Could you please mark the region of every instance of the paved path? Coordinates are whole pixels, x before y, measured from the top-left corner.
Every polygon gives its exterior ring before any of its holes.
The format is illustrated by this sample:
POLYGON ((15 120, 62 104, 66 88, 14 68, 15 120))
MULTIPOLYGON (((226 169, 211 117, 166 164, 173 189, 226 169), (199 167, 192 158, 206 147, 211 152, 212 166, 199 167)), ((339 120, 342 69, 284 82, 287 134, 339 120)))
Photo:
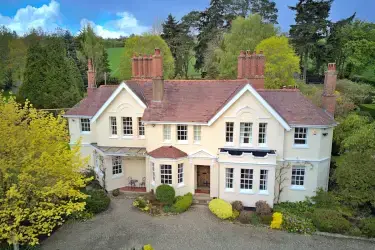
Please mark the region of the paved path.
POLYGON ((119 198, 113 200, 109 210, 86 222, 67 223, 42 244, 43 249, 54 250, 63 250, 86 249, 93 250, 122 249, 126 250, 132 247, 140 247, 144 244, 152 244, 155 250, 180 249, 202 249, 206 250, 213 249, 260 249, 264 250, 293 249, 303 250, 316 249, 327 249, 331 250, 340 249, 375 249, 375 244, 367 241, 330 238, 322 236, 303 236, 269 229, 235 224, 221 221, 211 214, 206 206, 196 206, 181 215, 165 217, 151 217, 131 208, 131 200, 119 198))

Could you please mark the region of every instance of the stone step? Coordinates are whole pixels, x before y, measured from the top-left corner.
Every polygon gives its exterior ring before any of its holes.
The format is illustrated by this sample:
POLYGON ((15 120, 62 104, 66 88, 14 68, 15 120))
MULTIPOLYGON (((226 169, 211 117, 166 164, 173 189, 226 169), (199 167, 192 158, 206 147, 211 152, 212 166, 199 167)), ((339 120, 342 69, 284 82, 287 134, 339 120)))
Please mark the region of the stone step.
POLYGON ((193 197, 193 204, 197 204, 208 205, 208 204, 211 200, 211 197, 207 194, 195 194, 193 197))

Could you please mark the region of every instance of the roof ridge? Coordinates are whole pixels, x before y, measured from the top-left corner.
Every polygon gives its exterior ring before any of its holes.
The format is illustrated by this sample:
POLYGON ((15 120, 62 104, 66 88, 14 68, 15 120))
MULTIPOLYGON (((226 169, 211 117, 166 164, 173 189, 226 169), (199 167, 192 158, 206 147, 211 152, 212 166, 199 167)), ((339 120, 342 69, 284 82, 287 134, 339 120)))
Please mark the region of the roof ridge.
POLYGON ((293 89, 256 89, 257 92, 302 92, 297 88, 293 89))

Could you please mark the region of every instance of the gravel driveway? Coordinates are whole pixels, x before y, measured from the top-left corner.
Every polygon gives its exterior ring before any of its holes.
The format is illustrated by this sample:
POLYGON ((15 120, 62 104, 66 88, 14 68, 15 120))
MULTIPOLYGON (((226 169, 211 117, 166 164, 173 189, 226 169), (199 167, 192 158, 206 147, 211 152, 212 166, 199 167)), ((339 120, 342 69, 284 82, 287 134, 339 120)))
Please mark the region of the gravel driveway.
POLYGON ((362 249, 375 249, 375 244, 367 241, 330 238, 322 236, 304 236, 263 228, 235 224, 221 221, 212 215, 206 206, 196 206, 181 215, 165 217, 151 217, 136 210, 131 207, 132 200, 117 198, 112 200, 109 210, 86 222, 67 223, 42 244, 42 248, 50 250, 81 249, 97 250, 114 249, 129 249, 133 247, 140 247, 145 244, 151 244, 155 250, 178 249, 270 249, 296 249, 300 250, 317 249, 362 249))

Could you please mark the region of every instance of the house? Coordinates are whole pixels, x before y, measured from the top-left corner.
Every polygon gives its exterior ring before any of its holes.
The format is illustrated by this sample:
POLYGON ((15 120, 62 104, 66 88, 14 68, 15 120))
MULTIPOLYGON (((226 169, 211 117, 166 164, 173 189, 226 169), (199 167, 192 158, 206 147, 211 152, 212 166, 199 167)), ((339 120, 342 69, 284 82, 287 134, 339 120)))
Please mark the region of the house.
POLYGON ((245 206, 254 207, 257 200, 265 200, 273 207, 274 200, 285 201, 299 201, 313 195, 317 188, 327 189, 329 175, 333 129, 336 124, 334 120, 336 75, 335 64, 329 64, 325 78, 324 93, 322 97, 323 109, 316 106, 297 89, 288 88, 271 90, 264 88, 264 65, 265 59, 263 55, 241 52, 238 58, 238 80, 163 80, 162 56, 158 48, 153 56, 134 56, 132 60, 132 79, 117 85, 106 85, 95 88, 95 73, 89 61, 87 96, 66 113, 69 123, 71 146, 81 142, 81 152, 83 156, 90 156, 90 165, 94 166, 98 178, 108 191, 133 185, 144 187, 144 191, 149 191, 161 184, 167 184, 174 187, 177 195, 205 192, 211 197, 219 197, 228 201, 241 200, 245 206))

